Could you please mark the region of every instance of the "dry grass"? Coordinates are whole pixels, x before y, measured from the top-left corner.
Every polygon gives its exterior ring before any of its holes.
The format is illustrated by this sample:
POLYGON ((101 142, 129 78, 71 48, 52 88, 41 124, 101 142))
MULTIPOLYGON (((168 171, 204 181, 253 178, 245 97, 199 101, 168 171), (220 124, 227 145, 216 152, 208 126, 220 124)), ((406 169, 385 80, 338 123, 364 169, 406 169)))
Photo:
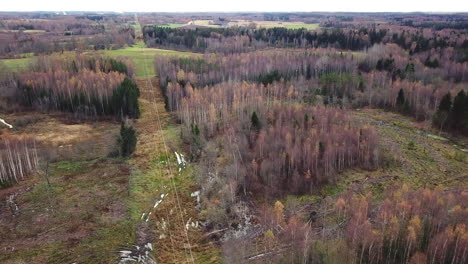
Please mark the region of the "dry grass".
POLYGON ((47 147, 52 147, 58 155, 57 159, 78 160, 94 159, 106 156, 115 147, 116 137, 119 131, 119 127, 117 122, 102 121, 98 122, 91 121, 81 122, 77 122, 68 114, 57 113, 45 114, 33 112, 20 112, 3 116, 4 118, 13 124, 14 128, 12 133, 18 135, 34 135, 37 140, 47 147))
POLYGON ((452 142, 438 139, 430 136, 433 132, 429 126, 415 122, 412 118, 381 110, 371 109, 366 109, 355 112, 356 117, 363 122, 369 123, 376 127, 380 137, 381 151, 381 160, 382 168, 375 171, 351 170, 344 172, 337 186, 326 189, 329 194, 339 193, 346 189, 352 189, 356 191, 365 191, 369 190, 378 196, 388 185, 404 183, 413 188, 440 186, 445 189, 458 188, 468 185, 468 161, 466 155, 462 150, 461 143, 456 145, 452 142))

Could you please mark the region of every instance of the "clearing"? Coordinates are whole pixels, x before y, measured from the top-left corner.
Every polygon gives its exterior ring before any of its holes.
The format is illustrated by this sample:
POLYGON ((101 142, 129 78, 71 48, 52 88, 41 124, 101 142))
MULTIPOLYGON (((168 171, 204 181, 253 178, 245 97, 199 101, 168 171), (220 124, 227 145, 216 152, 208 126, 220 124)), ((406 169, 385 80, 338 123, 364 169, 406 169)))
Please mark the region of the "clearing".
POLYGON ((363 122, 370 124, 376 128, 380 138, 381 150, 381 162, 382 168, 374 171, 368 171, 356 169, 343 172, 340 176, 337 185, 325 188, 324 192, 330 195, 337 194, 347 189, 351 189, 360 192, 371 191, 374 195, 379 196, 385 188, 393 184, 406 184, 412 188, 431 187, 438 186, 444 189, 456 188, 468 184, 467 154, 463 151, 466 147, 467 141, 453 142, 442 137, 434 136, 437 132, 432 130, 430 124, 419 123, 410 117, 403 116, 399 114, 378 109, 363 109, 358 111, 354 111, 354 115, 363 122))

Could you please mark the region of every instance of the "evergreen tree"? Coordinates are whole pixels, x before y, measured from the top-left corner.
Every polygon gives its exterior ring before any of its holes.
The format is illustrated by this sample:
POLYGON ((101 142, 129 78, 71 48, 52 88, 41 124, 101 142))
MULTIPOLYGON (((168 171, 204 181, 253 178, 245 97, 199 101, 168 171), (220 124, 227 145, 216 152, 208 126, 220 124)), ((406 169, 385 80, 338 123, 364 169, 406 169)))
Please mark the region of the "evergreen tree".
POLYGON ((435 125, 439 126, 442 131, 444 125, 449 117, 449 113, 451 109, 452 104, 451 100, 451 96, 448 92, 442 99, 440 103, 437 111, 434 116, 433 121, 434 125, 435 125))
POLYGON ((261 129, 261 124, 259 119, 255 111, 252 114, 251 118, 251 122, 252 128, 255 128, 253 129, 257 130, 261 129))
POLYGON ((132 126, 128 126, 126 125, 122 122, 121 126, 120 133, 118 140, 119 149, 121 157, 127 157, 131 155, 134 151, 136 147, 137 140, 136 133, 132 126))
POLYGON ((424 65, 431 68, 435 68, 439 67, 439 62, 437 58, 436 58, 433 60, 431 60, 430 56, 425 60, 424 65))
POLYGON ((382 59, 379 59, 377 62, 376 68, 378 71, 382 71, 383 69, 383 63, 382 59))
POLYGON ((138 86, 129 78, 125 78, 119 87, 113 92, 112 97, 112 107, 113 113, 122 117, 139 118, 140 113, 138 101, 138 98, 140 94, 138 86))
POLYGON ((396 107, 401 111, 403 108, 405 104, 405 98, 403 89, 400 89, 396 100, 396 107))
POLYGON ((452 94, 448 93, 446 94, 445 94, 440 103, 438 109, 439 112, 449 112, 451 109, 452 104, 451 99, 451 95, 452 94))
POLYGON ((453 107, 452 107, 450 112, 449 119, 451 123, 451 127, 455 129, 466 129, 468 124, 468 99, 466 93, 462 89, 456 96, 454 99, 453 103, 453 107))
POLYGON ((414 73, 415 71, 415 67, 413 63, 408 63, 405 68, 405 72, 409 74, 414 73))

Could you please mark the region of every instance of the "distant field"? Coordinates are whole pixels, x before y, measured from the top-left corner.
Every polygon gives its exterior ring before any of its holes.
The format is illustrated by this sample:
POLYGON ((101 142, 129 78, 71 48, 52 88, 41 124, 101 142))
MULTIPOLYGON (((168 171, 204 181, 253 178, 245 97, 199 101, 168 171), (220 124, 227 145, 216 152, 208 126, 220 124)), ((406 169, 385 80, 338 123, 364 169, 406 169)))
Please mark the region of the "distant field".
MULTIPOLYGON (((284 27, 290 29, 295 29, 304 28, 308 30, 314 30, 319 28, 319 24, 307 24, 303 22, 290 22, 270 21, 253 21, 256 25, 257 23, 257 27, 263 28, 284 27)), ((253 23, 252 22, 248 22, 251 23, 253 23)))
MULTIPOLYGON (((228 22, 225 26, 229 27, 238 26, 244 26, 255 25, 259 28, 267 28, 282 27, 290 29, 295 29, 304 28, 308 30, 315 30, 319 28, 319 24, 307 24, 303 22, 293 22, 271 21, 257 21, 239 20, 237 21, 232 21, 228 22)), ((193 25, 207 27, 211 27, 216 28, 223 27, 223 25, 216 23, 212 20, 195 20, 188 23, 188 25, 193 25)))
MULTIPOLYGON (((47 31, 44 30, 23 30, 24 33, 43 33, 47 31)), ((19 30, 0 30, 0 32, 19 32, 19 30)))
POLYGON ((189 56, 196 55, 195 53, 174 51, 172 50, 168 50, 149 48, 145 48, 143 42, 132 47, 116 50, 109 50, 101 51, 102 53, 111 57, 116 57, 121 56, 128 57, 134 63, 136 75, 138 77, 145 77, 154 75, 154 56, 159 55, 166 55, 189 56), (148 70, 146 74, 145 66, 148 70))
POLYGON ((158 25, 159 27, 163 27, 176 28, 181 27, 187 25, 185 24, 172 23, 170 24, 158 25))

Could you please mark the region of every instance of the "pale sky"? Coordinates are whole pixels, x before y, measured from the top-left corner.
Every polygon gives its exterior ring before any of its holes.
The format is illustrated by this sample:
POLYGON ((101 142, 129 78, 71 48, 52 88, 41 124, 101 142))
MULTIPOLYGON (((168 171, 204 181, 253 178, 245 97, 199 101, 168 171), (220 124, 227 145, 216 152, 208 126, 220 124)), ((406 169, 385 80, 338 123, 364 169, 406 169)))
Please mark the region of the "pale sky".
POLYGON ((304 12, 315 11, 361 12, 411 12, 415 11, 430 12, 468 12, 468 0, 386 0, 382 1, 374 0, 284 0, 257 1, 259 0, 231 0, 227 1, 217 0, 1 0, 0 11, 126 11, 131 12, 135 11, 144 12, 208 12, 265 11, 279 12, 298 11, 304 12))

